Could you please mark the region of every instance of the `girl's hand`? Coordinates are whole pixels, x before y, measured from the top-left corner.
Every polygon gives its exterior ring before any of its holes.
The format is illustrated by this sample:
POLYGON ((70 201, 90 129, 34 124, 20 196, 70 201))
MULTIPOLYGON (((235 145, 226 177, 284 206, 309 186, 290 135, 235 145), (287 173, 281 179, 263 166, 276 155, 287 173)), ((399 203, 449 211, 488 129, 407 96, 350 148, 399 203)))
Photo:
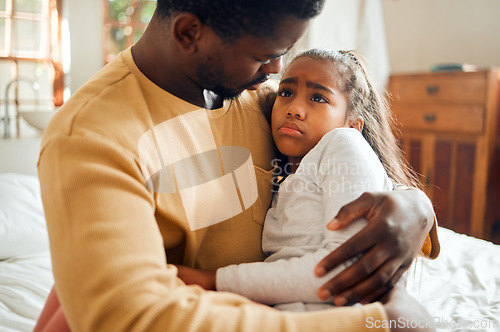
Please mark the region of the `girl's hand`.
POLYGON ((196 284, 202 286, 206 290, 216 290, 216 271, 201 270, 179 265, 175 265, 178 270, 178 276, 185 284, 189 285, 196 284))

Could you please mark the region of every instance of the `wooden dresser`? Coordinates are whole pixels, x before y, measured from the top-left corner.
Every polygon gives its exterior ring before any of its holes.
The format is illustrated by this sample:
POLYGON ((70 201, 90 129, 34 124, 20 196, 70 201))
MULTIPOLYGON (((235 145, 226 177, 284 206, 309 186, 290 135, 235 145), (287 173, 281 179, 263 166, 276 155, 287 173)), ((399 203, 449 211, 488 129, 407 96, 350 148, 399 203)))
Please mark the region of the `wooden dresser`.
POLYGON ((489 239, 491 226, 486 221, 486 214, 488 186, 491 173, 500 171, 492 169, 492 158, 495 147, 495 142, 499 100, 500 72, 497 68, 472 72, 448 72, 395 75, 390 77, 388 88, 391 107, 399 126, 398 132, 406 158, 414 169, 419 173, 427 194, 433 202, 439 224, 450 229, 477 237, 489 239))

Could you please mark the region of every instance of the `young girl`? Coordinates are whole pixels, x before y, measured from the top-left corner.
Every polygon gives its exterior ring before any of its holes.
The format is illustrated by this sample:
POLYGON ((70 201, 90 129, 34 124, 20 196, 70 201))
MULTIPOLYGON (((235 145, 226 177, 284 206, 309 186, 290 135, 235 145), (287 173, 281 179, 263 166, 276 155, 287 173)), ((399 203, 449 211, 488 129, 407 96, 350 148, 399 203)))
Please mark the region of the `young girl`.
MULTIPOLYGON (((238 293, 258 302, 274 306, 280 309, 297 311, 321 309, 332 304, 331 295, 316 291, 326 282, 352 262, 339 267, 320 278, 314 275, 314 268, 319 261, 366 225, 367 221, 362 219, 338 231, 328 230, 326 226, 336 215, 342 206, 359 197, 363 192, 391 190, 395 183, 411 186, 418 186, 415 179, 405 164, 391 129, 389 110, 370 81, 364 68, 354 53, 346 51, 330 51, 313 49, 298 55, 284 72, 271 115, 272 134, 278 149, 286 158, 286 164, 281 163, 280 168, 285 174, 266 217, 263 233, 263 251, 269 255, 265 262, 232 265, 219 269, 214 273, 201 273, 201 278, 180 266, 179 277, 189 283, 198 283, 207 288, 238 293)), ((335 303, 343 305, 342 300, 335 303)))

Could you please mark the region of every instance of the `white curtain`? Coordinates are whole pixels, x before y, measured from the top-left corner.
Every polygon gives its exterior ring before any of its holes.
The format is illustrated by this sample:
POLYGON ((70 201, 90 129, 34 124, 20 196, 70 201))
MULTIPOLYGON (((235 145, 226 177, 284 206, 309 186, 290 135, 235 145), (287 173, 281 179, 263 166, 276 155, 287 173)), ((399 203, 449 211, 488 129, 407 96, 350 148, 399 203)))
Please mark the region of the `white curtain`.
POLYGON ((355 50, 363 56, 369 72, 376 85, 382 89, 386 87, 390 69, 386 38, 382 4, 382 0, 326 0, 325 7, 322 13, 314 20, 308 33, 299 44, 299 48, 325 48, 334 49, 355 50))

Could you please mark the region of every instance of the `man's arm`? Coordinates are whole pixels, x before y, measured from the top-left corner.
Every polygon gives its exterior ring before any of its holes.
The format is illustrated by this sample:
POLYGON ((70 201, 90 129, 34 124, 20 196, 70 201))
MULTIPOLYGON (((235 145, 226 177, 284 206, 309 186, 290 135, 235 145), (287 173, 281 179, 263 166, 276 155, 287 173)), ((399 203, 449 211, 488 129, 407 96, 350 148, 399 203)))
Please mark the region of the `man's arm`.
POLYGON ((377 156, 359 132, 354 129, 340 128, 328 133, 302 161, 297 174, 290 175, 281 185, 277 202, 267 213, 263 235, 263 250, 273 252, 267 261, 229 266, 217 270, 217 290, 231 291, 245 296, 255 301, 273 305, 283 303, 297 302, 316 303, 321 302, 317 294, 318 288, 345 268, 342 265, 319 278, 314 275, 314 266, 323 258, 366 225, 366 220, 359 220, 342 230, 335 232, 328 230, 326 225, 339 211, 341 207, 359 197, 364 190, 381 191, 391 188, 391 182, 377 156), (302 188, 313 182, 315 190, 292 190, 296 188, 302 188), (311 227, 318 231, 310 234, 311 223, 317 223, 321 227, 311 227), (308 243, 304 244, 304 239, 308 239, 308 243))
POLYGON ((388 192, 374 194, 366 193, 356 200, 344 206, 328 226, 332 230, 340 229, 351 222, 361 217, 365 217, 369 222, 368 226, 322 260, 315 268, 316 275, 321 276, 346 260, 364 254, 357 262, 322 286, 319 292, 321 298, 325 298, 331 295, 335 295, 335 303, 341 305, 353 301, 359 301, 363 303, 375 301, 391 289, 421 250, 423 244, 429 234, 431 239, 430 257, 435 258, 439 253, 439 244, 436 233, 436 224, 432 204, 425 194, 419 190, 396 190, 388 192))
POLYGON ((72 331, 187 331, 287 331, 322 331, 371 330, 366 327, 366 318, 371 317, 379 320, 387 317, 380 302, 359 308, 342 308, 330 311, 298 315, 282 312, 255 303, 241 296, 225 292, 208 292, 197 286, 186 286, 177 276, 177 269, 166 263, 163 239, 154 216, 155 209, 152 195, 145 189, 136 161, 116 144, 94 134, 69 136, 55 134, 43 145, 39 166, 42 195, 48 226, 56 288, 72 331))

